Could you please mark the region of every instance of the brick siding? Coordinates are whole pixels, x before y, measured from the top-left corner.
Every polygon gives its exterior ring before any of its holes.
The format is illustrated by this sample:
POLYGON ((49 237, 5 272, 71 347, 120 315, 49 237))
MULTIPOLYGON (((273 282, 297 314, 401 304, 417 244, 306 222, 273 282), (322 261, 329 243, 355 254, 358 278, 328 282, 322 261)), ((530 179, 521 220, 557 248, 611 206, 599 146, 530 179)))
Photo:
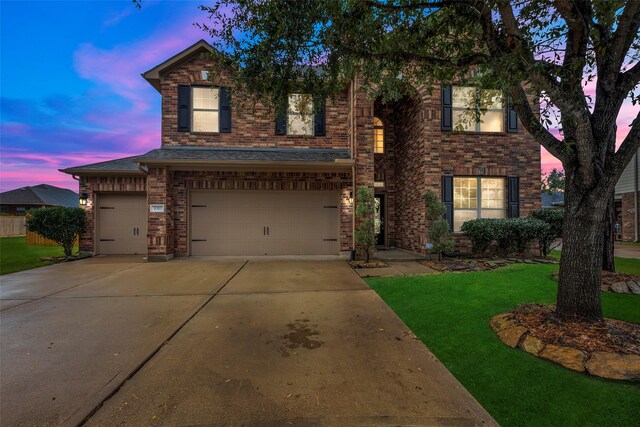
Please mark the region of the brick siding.
MULTIPOLYGON (((634 226, 635 217, 634 192, 622 193, 622 224, 621 222, 622 240, 625 241, 635 241, 635 224, 634 226)), ((640 191, 637 196, 640 198, 640 191)))

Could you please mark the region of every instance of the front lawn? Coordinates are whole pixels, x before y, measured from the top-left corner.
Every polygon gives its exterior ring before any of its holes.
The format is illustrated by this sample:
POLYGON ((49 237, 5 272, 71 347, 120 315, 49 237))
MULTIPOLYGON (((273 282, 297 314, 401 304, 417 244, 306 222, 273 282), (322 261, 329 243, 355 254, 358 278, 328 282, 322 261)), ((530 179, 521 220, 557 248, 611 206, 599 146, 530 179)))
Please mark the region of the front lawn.
MULTIPOLYGON (((492 316, 509 311, 517 305, 534 302, 549 304, 555 301, 556 284, 550 277, 558 266, 518 264, 491 271, 468 273, 449 273, 436 275, 367 279, 368 283, 502 426, 532 425, 582 426, 593 425, 624 426, 636 425, 640 419, 640 385, 601 379, 578 373, 503 344, 489 327, 488 322, 492 316)), ((640 296, 602 293, 605 316, 640 323, 640 296)), ((616 259, 619 271, 640 267, 640 260, 626 260, 616 259)))
POLYGON ((39 258, 60 256, 64 255, 63 249, 59 246, 30 246, 26 245, 26 236, 19 236, 17 237, 4 237, 0 238, 0 275, 11 273, 52 264, 40 261, 39 258))

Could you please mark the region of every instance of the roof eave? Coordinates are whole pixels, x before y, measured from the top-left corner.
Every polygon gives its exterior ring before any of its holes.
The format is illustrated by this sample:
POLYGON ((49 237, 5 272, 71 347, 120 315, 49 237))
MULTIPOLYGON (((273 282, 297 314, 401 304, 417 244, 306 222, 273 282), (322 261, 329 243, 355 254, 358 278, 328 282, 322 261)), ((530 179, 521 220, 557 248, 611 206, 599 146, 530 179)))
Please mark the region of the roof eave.
POLYGON ((234 168, 238 168, 249 167, 265 169, 288 169, 325 170, 329 169, 334 170, 343 170, 350 171, 352 166, 355 164, 353 159, 338 159, 329 162, 321 161, 276 161, 254 160, 204 160, 174 159, 138 158, 138 164, 152 166, 175 166, 195 168, 200 167, 213 168, 211 167, 234 168))
POLYGON ((144 172, 137 170, 138 171, 128 170, 101 170, 74 168, 69 168, 65 169, 59 169, 60 172, 65 173, 70 175, 87 176, 102 176, 106 175, 111 176, 144 176, 144 172))

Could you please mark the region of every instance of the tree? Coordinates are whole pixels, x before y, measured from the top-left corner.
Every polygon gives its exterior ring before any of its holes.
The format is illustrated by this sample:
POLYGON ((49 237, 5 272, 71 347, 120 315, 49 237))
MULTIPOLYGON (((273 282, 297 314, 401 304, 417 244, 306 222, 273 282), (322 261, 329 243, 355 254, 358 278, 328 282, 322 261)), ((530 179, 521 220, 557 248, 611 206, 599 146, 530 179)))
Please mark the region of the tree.
POLYGON ((428 233, 428 237, 433 246, 433 251, 437 253, 440 260, 443 253, 452 251, 454 246, 454 240, 451 235, 448 222, 443 217, 445 210, 445 205, 441 201, 437 194, 433 191, 429 190, 423 196, 425 203, 425 212, 426 220, 431 224, 428 233))
POLYGON ((80 208, 60 207, 50 207, 31 210, 26 220, 26 226, 29 231, 35 232, 48 239, 57 243, 63 248, 65 256, 68 258, 72 256, 73 246, 78 235, 84 229, 86 222, 86 215, 84 210, 80 208))
POLYGON ((617 150, 615 146, 616 121, 623 103, 628 96, 636 103, 640 72, 639 52, 640 0, 305 0, 219 0, 210 7, 203 6, 212 23, 199 25, 210 34, 219 60, 233 67, 239 87, 282 112, 286 94, 294 88, 304 93, 329 95, 345 87, 344 83, 358 74, 361 82, 384 101, 398 99, 412 86, 434 87, 439 81, 501 89, 531 136, 562 162, 566 175, 564 237, 556 310, 561 317, 579 317, 589 320, 600 320, 602 316, 600 289, 605 210, 618 178, 640 145, 640 117, 636 116, 617 150), (595 85, 595 95, 585 95, 585 82, 595 85), (550 132, 555 120, 558 132, 550 132))
POLYGON ((360 187, 357 193, 355 213, 357 225, 355 232, 356 248, 356 254, 361 258, 363 256, 368 264, 375 248, 375 223, 374 219, 375 209, 375 203, 372 190, 365 187, 360 187))
POLYGON ((543 173, 541 180, 541 189, 543 193, 549 194, 553 194, 559 192, 564 192, 565 182, 565 176, 564 171, 554 168, 548 173, 543 173))

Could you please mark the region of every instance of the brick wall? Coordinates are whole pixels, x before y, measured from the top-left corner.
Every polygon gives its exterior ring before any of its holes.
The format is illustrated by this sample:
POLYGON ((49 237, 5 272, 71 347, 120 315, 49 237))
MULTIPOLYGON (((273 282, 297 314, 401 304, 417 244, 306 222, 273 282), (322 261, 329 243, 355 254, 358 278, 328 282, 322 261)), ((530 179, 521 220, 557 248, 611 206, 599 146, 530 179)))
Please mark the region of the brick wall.
POLYGON ((82 176, 79 182, 79 194, 87 193, 89 202, 86 206, 81 206, 85 211, 87 215, 87 224, 84 231, 80 235, 79 247, 80 251, 94 253, 96 249, 95 232, 96 224, 95 211, 96 193, 105 193, 142 192, 146 191, 146 178, 143 176, 136 176, 116 177, 108 176, 106 177, 82 176))
POLYGON ((352 181, 350 173, 313 172, 275 172, 209 171, 175 171, 171 180, 171 192, 175 202, 174 206, 175 254, 181 256, 187 255, 189 250, 188 223, 189 214, 188 197, 189 190, 218 190, 222 191, 235 190, 297 191, 340 191, 342 201, 340 209, 340 251, 347 251, 351 249, 352 239, 352 207, 349 199, 352 181))
MULTIPOLYGON (((635 241, 635 228, 634 224, 635 218, 634 192, 622 193, 622 221, 621 225, 622 231, 622 241, 635 241)), ((637 196, 640 198, 640 191, 637 196)))
POLYGON ((174 214, 173 210, 174 200, 174 194, 171 190, 172 182, 172 173, 166 168, 150 168, 147 178, 147 194, 148 204, 161 204, 165 206, 165 212, 161 213, 157 213, 149 212, 148 219, 148 254, 149 260, 159 260, 170 259, 174 254, 174 214))
POLYGON ((301 148, 348 149, 348 142, 348 94, 347 89, 334 100, 327 100, 326 109, 326 137, 275 135, 275 117, 272 111, 266 108, 260 103, 255 104, 239 91, 232 89, 232 133, 203 133, 177 132, 177 93, 179 84, 212 85, 234 88, 228 72, 215 66, 209 61, 197 56, 192 59, 176 67, 163 76, 161 84, 162 104, 162 146, 184 145, 199 146, 292 148, 301 148), (200 80, 202 70, 210 70, 214 83, 200 80))

